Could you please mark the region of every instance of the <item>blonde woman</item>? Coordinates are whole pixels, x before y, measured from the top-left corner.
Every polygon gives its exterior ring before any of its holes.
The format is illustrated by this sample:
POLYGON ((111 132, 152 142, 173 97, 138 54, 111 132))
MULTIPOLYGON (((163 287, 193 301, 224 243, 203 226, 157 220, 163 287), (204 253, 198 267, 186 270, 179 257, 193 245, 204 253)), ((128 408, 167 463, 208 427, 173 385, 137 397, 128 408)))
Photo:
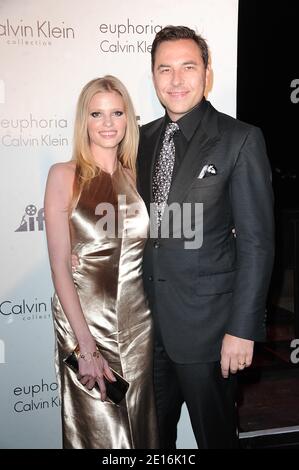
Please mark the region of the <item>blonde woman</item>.
POLYGON ((149 223, 146 208, 135 188, 135 165, 138 143, 138 129, 132 102, 124 85, 112 75, 90 81, 83 89, 79 98, 75 123, 73 160, 53 165, 49 173, 45 197, 45 214, 49 255, 55 292, 53 303, 53 310, 56 339, 56 366, 62 402, 63 448, 106 448, 121 449, 158 447, 152 385, 152 320, 143 291, 142 278, 142 259, 149 223), (117 372, 130 384, 125 397, 116 405, 109 398, 107 384, 115 382, 117 372), (74 350, 76 355, 79 369, 77 374, 63 362, 74 350), (73 272, 71 265, 71 252, 78 256, 79 263, 73 272))

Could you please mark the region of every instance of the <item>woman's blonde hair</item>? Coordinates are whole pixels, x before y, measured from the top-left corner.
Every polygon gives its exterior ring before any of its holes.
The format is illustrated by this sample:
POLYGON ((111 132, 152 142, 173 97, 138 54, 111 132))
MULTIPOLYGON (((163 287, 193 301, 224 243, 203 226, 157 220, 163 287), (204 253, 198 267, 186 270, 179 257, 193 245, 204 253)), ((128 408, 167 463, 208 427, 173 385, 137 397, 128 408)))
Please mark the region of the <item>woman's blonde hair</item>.
POLYGON ((77 199, 81 193, 84 186, 101 171, 95 163, 90 150, 90 142, 87 128, 88 114, 88 108, 91 100, 95 94, 102 92, 116 92, 122 97, 127 120, 126 132, 123 139, 119 144, 117 157, 124 167, 130 169, 136 178, 136 161, 139 137, 139 132, 134 109, 132 101, 126 88, 120 80, 110 74, 106 76, 92 80, 85 85, 79 96, 77 107, 74 129, 73 159, 76 163, 76 173, 73 198, 73 202, 77 199))

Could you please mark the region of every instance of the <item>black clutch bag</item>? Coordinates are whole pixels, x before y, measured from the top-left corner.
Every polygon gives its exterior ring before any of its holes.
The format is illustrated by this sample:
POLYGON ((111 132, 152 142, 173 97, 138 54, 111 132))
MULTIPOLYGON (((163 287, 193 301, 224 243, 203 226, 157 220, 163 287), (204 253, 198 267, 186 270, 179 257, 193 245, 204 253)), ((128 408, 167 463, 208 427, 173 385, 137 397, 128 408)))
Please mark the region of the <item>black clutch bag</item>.
MULTIPOLYGON (((105 383, 107 396, 112 403, 119 404, 123 400, 127 391, 129 387, 129 383, 119 374, 111 368, 111 370, 116 378, 116 382, 109 382, 104 376, 104 381, 105 383)), ((63 360, 66 365, 73 370, 76 374, 79 372, 79 368, 77 355, 74 350, 70 355, 63 360)), ((100 390, 98 385, 96 381, 95 387, 99 392, 100 390)))

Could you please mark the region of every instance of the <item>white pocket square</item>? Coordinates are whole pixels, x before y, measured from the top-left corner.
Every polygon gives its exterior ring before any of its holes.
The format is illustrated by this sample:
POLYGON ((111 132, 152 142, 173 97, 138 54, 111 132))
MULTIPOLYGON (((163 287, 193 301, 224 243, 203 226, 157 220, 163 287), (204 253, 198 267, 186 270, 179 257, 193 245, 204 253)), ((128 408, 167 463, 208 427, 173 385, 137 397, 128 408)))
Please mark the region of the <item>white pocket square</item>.
POLYGON ((205 164, 199 174, 198 179, 204 179, 202 178, 209 176, 218 174, 217 173, 217 169, 214 164, 205 164))

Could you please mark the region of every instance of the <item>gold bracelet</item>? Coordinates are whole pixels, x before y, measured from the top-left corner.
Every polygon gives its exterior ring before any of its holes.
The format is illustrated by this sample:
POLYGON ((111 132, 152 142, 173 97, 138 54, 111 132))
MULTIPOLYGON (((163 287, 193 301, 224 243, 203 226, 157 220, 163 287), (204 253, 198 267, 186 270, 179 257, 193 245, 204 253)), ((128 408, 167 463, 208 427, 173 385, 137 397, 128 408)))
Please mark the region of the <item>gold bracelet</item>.
POLYGON ((94 357, 98 358, 100 355, 99 351, 97 350, 93 352, 86 352, 82 353, 81 354, 80 349, 78 344, 74 351, 78 359, 81 358, 86 361, 89 362, 91 361, 93 357, 94 357))

